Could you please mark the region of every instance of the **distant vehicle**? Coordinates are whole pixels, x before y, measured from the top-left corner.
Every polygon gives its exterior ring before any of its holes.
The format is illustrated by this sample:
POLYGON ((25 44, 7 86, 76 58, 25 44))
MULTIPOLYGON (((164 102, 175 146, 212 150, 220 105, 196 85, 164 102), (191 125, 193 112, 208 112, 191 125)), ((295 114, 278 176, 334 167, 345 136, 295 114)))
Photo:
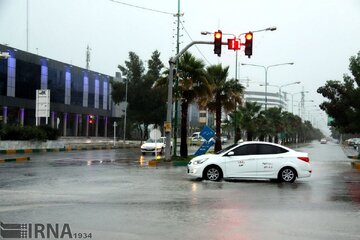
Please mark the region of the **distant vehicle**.
MULTIPOLYGON (((155 140, 150 138, 151 139, 146 140, 146 142, 145 143, 141 145, 141 151, 144 156, 147 153, 151 153, 155 154, 155 153, 159 154, 163 154, 166 146, 166 137, 162 137, 158 139, 156 139, 156 143, 155 144, 155 140)), ((171 143, 171 149, 172 147, 172 141, 171 143)))
POLYGON ((345 140, 345 143, 349 146, 354 146, 354 145, 357 140, 358 139, 360 139, 360 138, 350 138, 350 139, 345 140))
POLYGON ((299 152, 275 143, 259 142, 250 141, 238 144, 234 144, 215 154, 206 154, 193 158, 188 164, 188 175, 195 177, 205 179, 212 181, 218 181, 225 178, 276 179, 285 182, 294 182, 296 178, 303 178, 311 176, 312 170, 309 160, 308 153, 299 152))
POLYGON ((190 145, 199 145, 203 143, 204 141, 205 143, 205 139, 204 138, 200 136, 200 132, 194 132, 189 138, 190 145))
POLYGON ((228 137, 225 135, 221 135, 221 143, 227 143, 228 141, 228 137))
POLYGON ((360 138, 355 138, 353 142, 353 148, 357 150, 359 149, 360 143, 360 138))
POLYGON ((322 138, 320 141, 321 144, 326 144, 327 142, 326 138, 322 138))

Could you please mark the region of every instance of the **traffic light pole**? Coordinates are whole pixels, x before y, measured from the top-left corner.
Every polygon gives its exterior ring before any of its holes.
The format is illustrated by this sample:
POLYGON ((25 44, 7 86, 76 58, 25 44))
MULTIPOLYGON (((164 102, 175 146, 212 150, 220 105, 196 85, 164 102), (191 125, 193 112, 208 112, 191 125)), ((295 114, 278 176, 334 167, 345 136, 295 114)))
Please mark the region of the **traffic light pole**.
MULTIPOLYGON (((214 45, 214 41, 193 41, 184 48, 177 54, 173 57, 170 58, 169 63, 168 91, 167 106, 167 113, 166 120, 167 124, 171 126, 172 120, 172 109, 173 95, 174 71, 176 63, 182 54, 186 52, 191 46, 201 44, 214 45)), ((165 134, 166 139, 165 158, 166 162, 171 160, 171 128, 169 132, 168 130, 165 134)), ((222 41, 222 45, 227 45, 227 43, 223 42, 222 41)))

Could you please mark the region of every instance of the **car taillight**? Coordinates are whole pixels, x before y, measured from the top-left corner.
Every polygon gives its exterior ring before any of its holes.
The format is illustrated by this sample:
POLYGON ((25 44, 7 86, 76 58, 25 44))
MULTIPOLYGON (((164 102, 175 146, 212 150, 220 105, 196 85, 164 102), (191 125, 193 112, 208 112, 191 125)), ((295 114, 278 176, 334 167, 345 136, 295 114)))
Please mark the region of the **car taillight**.
POLYGON ((306 162, 309 162, 311 160, 307 157, 298 157, 298 159, 306 162))

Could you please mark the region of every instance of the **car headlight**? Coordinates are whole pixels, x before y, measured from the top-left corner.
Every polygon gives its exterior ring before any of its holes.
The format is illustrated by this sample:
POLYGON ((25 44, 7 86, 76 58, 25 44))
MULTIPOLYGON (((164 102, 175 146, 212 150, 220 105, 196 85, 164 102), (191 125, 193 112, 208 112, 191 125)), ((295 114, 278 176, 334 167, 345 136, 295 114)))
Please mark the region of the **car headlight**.
POLYGON ((202 159, 193 161, 194 166, 195 165, 198 165, 203 163, 209 159, 207 158, 202 159))

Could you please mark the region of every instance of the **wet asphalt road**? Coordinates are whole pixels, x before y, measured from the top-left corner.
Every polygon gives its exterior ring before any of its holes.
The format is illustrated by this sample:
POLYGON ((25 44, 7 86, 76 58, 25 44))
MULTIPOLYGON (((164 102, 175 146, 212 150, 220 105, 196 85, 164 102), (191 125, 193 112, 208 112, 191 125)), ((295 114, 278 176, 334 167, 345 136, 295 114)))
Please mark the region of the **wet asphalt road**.
POLYGON ((31 161, 23 163, 0 163, 0 221, 6 223, 70 223, 72 232, 92 233, 92 239, 158 239, 211 239, 228 240, 293 239, 360 239, 360 229, 359 172, 351 168, 350 161, 339 146, 333 143, 321 144, 315 142, 299 150, 309 152, 314 173, 311 178, 297 181, 293 184, 272 183, 268 181, 227 181, 217 182, 201 181, 189 178, 186 174, 186 167, 161 166, 153 167, 147 165, 150 155, 141 160, 138 149, 126 150, 83 151, 62 153, 31 154, 31 161))

